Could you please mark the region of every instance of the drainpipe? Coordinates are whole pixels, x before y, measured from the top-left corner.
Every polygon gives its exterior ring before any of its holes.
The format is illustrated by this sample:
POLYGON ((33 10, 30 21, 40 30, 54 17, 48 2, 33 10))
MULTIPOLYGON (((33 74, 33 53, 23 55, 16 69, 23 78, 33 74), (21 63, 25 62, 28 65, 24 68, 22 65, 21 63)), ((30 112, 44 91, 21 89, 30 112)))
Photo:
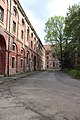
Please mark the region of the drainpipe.
POLYGON ((11 20, 11 6, 12 0, 10 0, 10 5, 9 18, 9 30, 8 43, 8 57, 7 70, 7 74, 9 78, 9 66, 10 64, 9 63, 10 59, 9 61, 10 57, 10 32, 11 20))

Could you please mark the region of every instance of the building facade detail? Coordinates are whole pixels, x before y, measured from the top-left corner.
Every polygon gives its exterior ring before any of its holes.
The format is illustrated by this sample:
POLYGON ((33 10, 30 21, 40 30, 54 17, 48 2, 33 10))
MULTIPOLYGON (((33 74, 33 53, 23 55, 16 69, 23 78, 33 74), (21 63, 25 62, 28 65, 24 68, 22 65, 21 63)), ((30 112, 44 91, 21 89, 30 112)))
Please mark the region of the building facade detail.
POLYGON ((55 53, 55 51, 54 46, 50 45, 44 45, 45 51, 46 49, 45 58, 45 65, 46 69, 48 69, 59 68, 60 66, 60 62, 57 57, 55 53))
POLYGON ((10 75, 23 72, 37 70, 45 69, 45 50, 43 45, 35 30, 32 25, 22 7, 19 1, 17 0, 0 0, 0 75, 10 75))

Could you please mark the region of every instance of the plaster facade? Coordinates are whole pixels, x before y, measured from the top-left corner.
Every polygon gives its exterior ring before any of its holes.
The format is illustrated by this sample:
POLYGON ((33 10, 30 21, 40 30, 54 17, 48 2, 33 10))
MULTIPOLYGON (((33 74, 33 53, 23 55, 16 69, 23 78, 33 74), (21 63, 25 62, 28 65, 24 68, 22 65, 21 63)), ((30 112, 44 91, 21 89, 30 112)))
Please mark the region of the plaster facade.
POLYGON ((45 51, 46 51, 45 56, 45 65, 46 69, 50 69, 59 68, 60 66, 60 62, 57 57, 55 51, 54 46, 50 45, 44 45, 45 51))
POLYGON ((9 74, 10 75, 19 73, 29 71, 45 69, 45 49, 41 41, 32 25, 22 7, 19 1, 17 0, 0 0, 0 75, 5 75, 9 74))

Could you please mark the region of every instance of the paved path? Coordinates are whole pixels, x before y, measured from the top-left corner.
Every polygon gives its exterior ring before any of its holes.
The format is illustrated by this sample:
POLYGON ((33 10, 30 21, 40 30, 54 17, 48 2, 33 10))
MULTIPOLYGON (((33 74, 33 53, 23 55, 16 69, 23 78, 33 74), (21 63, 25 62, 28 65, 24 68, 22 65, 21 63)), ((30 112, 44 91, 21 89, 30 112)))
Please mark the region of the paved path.
POLYGON ((80 81, 72 78, 66 74, 61 72, 62 71, 43 71, 45 72, 40 72, 32 74, 33 75, 26 76, 26 78, 22 78, 17 80, 18 81, 6 82, 5 83, 0 85, 0 120, 80 120, 80 81))

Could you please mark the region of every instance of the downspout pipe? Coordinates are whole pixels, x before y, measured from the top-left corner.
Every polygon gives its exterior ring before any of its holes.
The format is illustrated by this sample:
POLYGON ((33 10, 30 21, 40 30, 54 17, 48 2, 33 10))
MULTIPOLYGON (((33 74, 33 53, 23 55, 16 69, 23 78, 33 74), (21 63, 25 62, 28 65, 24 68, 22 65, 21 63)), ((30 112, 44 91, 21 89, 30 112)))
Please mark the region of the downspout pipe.
POLYGON ((7 74, 9 78, 10 72, 9 74, 9 69, 10 63, 9 65, 10 57, 10 32, 11 20, 11 8, 12 0, 10 0, 10 5, 9 18, 9 30, 8 43, 8 57, 7 70, 7 74))

